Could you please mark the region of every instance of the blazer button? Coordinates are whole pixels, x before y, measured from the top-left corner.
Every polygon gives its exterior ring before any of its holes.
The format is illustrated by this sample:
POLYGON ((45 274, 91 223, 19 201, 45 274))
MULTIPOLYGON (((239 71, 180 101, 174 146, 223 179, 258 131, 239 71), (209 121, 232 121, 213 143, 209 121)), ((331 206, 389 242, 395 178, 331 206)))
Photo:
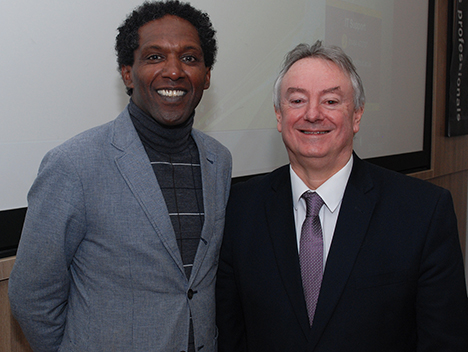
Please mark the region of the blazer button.
POLYGON ((192 289, 189 289, 188 294, 187 292, 187 297, 191 300, 193 297, 194 293, 192 289))

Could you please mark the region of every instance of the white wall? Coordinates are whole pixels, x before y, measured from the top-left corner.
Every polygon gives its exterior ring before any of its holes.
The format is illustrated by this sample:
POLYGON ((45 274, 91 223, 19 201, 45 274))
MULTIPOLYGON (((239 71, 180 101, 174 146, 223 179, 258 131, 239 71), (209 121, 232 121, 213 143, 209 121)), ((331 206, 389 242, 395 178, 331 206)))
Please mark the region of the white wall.
MULTIPOLYGON (((353 59, 363 79, 368 98, 360 132, 356 136, 355 149, 364 158, 422 150, 424 109, 427 21, 428 1, 386 0, 293 0, 284 1, 258 0, 191 0, 193 5, 209 13, 217 32, 219 47, 218 61, 214 68, 210 87, 197 110, 195 126, 214 136, 233 152, 234 176, 266 172, 287 162, 287 156, 278 133, 271 98, 273 82, 285 53, 300 42, 312 43, 319 39, 342 47, 353 59)), ((129 101, 117 71, 113 46, 117 28, 134 7, 141 4, 143 0, 0 0, 0 37, 2 77, 0 84, 1 127, 0 132, 0 210, 25 207, 27 191, 34 179, 40 161, 46 151, 81 131, 114 119, 129 101)))

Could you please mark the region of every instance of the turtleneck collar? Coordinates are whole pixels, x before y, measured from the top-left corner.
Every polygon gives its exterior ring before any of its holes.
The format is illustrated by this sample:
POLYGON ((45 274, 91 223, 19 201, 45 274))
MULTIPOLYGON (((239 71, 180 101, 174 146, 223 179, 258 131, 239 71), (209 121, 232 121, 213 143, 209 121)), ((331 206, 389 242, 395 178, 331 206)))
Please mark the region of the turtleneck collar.
POLYGON ((157 151, 169 154, 173 154, 178 153, 187 148, 191 137, 191 133, 194 120, 194 113, 182 124, 174 126, 170 126, 162 125, 153 118, 144 112, 130 99, 129 110, 132 121, 139 136, 145 148, 150 148, 157 151))

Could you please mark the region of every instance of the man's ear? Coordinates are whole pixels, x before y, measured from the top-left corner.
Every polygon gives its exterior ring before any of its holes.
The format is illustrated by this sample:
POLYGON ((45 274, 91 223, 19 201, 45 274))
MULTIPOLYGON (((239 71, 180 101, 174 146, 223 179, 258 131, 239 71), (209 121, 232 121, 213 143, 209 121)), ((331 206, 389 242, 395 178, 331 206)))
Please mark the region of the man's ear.
POLYGON ((359 132, 361 119, 364 112, 364 106, 354 111, 353 118, 353 131, 355 135, 358 131, 359 132))
POLYGON ((132 66, 122 66, 121 69, 121 75, 124 83, 127 88, 134 88, 132 76, 132 66))
POLYGON ((204 90, 208 89, 210 86, 211 70, 211 68, 207 68, 205 79, 204 90))
POLYGON ((278 132, 282 133, 282 115, 281 108, 276 108, 276 105, 274 108, 277 121, 277 128, 278 132))

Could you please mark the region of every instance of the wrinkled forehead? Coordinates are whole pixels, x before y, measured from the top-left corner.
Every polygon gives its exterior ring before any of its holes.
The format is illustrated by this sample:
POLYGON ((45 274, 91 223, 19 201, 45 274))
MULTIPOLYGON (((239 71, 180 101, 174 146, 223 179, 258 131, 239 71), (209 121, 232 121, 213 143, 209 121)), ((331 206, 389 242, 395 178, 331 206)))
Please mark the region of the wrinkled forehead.
POLYGON ((281 90, 284 93, 292 89, 315 90, 325 90, 337 87, 346 92, 349 91, 352 95, 353 91, 352 83, 349 75, 339 66, 332 61, 320 58, 305 58, 295 62, 285 74, 282 81, 281 90))

